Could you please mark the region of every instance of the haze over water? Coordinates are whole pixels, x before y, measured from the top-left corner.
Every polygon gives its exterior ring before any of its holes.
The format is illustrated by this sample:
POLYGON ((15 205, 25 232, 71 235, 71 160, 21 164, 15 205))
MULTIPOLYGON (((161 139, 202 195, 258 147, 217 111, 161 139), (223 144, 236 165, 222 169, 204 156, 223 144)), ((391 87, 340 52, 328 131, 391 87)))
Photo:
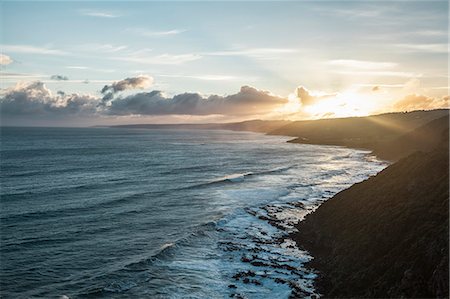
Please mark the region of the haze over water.
POLYGON ((381 170, 386 164, 367 158, 367 152, 336 147, 290 144, 283 137, 241 132, 109 129, 97 128, 79 129, 3 128, 1 138, 2 173, 1 208, 2 237, 1 252, 2 259, 1 284, 4 297, 50 297, 66 295, 72 298, 90 296, 117 297, 220 298, 235 294, 256 298, 277 296, 287 298, 292 291, 311 295, 315 293, 310 284, 315 274, 301 265, 311 257, 285 239, 293 224, 318 203, 355 182, 360 181, 381 170))

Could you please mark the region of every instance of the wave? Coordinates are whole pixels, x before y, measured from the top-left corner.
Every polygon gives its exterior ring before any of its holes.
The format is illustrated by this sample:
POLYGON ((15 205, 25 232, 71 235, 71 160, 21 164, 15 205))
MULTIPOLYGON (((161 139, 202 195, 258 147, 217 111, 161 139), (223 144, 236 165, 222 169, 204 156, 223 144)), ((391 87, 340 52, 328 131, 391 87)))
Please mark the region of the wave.
POLYGON ((126 265, 121 270, 128 272, 140 272, 149 270, 149 269, 153 263, 159 261, 164 260, 173 256, 180 247, 185 246, 189 246, 192 240, 199 236, 203 236, 207 234, 206 232, 215 230, 217 226, 217 222, 213 221, 210 221, 197 226, 190 232, 185 236, 174 241, 165 243, 160 246, 159 250, 154 253, 150 256, 142 259, 138 261, 133 262, 126 265))
POLYGON ((292 166, 279 167, 271 169, 254 172, 249 171, 249 172, 240 173, 236 173, 224 176, 211 181, 193 185, 186 187, 180 189, 192 189, 214 185, 218 185, 226 183, 240 183, 244 181, 246 177, 252 176, 263 175, 278 173, 286 171, 294 167, 296 165, 290 165, 292 166))
POLYGON ((205 170, 207 171, 212 170, 216 167, 213 165, 195 165, 193 166, 189 166, 176 168, 167 170, 160 173, 162 175, 178 174, 182 173, 191 172, 204 172, 205 170))

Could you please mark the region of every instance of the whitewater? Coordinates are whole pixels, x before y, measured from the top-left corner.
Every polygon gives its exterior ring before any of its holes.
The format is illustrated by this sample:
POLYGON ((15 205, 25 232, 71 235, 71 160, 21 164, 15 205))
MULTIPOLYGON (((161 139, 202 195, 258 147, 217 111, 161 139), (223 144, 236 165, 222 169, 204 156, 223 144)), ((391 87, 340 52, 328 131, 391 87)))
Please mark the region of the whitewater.
POLYGON ((111 128, 1 128, 1 278, 1 297, 6 298, 42 297, 167 298, 286 298, 293 296, 314 298, 320 295, 312 288, 316 272, 305 264, 313 258, 289 239, 289 233, 296 231, 294 225, 336 193, 379 172, 388 164, 371 156, 367 151, 331 146, 288 144, 289 137, 263 135, 258 133, 204 130, 155 130, 111 128))

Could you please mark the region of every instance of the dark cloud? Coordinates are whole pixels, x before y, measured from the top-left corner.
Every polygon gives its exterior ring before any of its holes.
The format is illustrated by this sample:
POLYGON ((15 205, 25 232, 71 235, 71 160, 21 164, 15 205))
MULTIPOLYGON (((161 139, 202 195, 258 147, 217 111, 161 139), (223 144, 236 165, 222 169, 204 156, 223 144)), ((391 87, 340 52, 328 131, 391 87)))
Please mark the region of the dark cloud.
POLYGON ((37 81, 27 84, 20 84, 13 88, 7 89, 0 100, 1 105, 0 109, 1 115, 3 120, 18 118, 51 119, 60 118, 64 119, 68 117, 87 117, 96 114, 96 109, 99 99, 89 95, 71 94, 67 94, 58 90, 57 95, 53 95, 50 90, 46 88, 42 82, 37 81))
POLYGON ((130 115, 134 114, 147 115, 167 115, 171 114, 190 115, 208 115, 212 114, 229 115, 249 115, 262 114, 270 112, 274 109, 278 108, 287 103, 287 99, 273 95, 271 93, 247 86, 243 86, 238 93, 227 96, 214 95, 205 97, 197 93, 183 93, 170 98, 165 96, 159 91, 154 91, 146 93, 140 93, 122 98, 118 98, 111 101, 108 107, 108 113, 114 115, 130 115))
POLYGON ((406 96, 402 99, 394 103, 394 107, 396 110, 405 111, 420 110, 422 109, 427 110, 441 108, 449 108, 449 96, 444 96, 440 98, 430 97, 422 95, 411 94, 406 96))
POLYGON ((115 82, 110 85, 106 85, 102 88, 101 92, 104 96, 103 101, 108 101, 112 99, 116 93, 126 90, 137 89, 142 89, 147 88, 151 86, 153 82, 153 78, 149 76, 143 75, 141 76, 128 78, 115 82))
POLYGON ((70 79, 66 76, 60 75, 53 75, 50 77, 52 80, 61 81, 66 81, 70 79))
POLYGON ((380 90, 380 87, 379 86, 375 86, 372 88, 372 92, 373 90, 375 92, 380 90))
POLYGON ((331 97, 337 95, 335 94, 327 94, 318 96, 312 95, 311 94, 309 90, 302 86, 301 86, 296 89, 296 94, 302 104, 306 106, 311 105, 320 100, 331 97))
POLYGON ((20 117, 34 119, 64 119, 70 117, 82 117, 132 115, 210 115, 215 114, 233 116, 253 115, 269 113, 287 103, 288 99, 248 86, 243 86, 238 93, 226 96, 213 95, 205 97, 197 93, 185 93, 176 95, 172 97, 167 97, 161 91, 143 92, 124 97, 112 98, 105 102, 103 98, 88 95, 70 94, 60 91, 54 94, 41 82, 37 81, 29 84, 20 84, 13 88, 7 89, 0 100, 2 117, 8 119, 20 117))

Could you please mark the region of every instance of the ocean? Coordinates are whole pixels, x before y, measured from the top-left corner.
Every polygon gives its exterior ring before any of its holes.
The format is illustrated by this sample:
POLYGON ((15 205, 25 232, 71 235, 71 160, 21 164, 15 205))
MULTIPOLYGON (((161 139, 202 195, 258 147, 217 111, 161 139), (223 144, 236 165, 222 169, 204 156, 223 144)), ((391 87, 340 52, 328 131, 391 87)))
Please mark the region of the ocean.
POLYGON ((292 295, 311 297, 318 295, 311 284, 318 273, 304 265, 313 257, 295 246, 287 234, 295 230, 294 225, 322 202, 342 190, 381 171, 387 164, 374 158, 366 151, 330 146, 288 144, 289 137, 273 136, 247 132, 192 130, 156 130, 113 128, 1 128, 1 206, 0 289, 2 298, 252 298, 287 298, 292 295))

